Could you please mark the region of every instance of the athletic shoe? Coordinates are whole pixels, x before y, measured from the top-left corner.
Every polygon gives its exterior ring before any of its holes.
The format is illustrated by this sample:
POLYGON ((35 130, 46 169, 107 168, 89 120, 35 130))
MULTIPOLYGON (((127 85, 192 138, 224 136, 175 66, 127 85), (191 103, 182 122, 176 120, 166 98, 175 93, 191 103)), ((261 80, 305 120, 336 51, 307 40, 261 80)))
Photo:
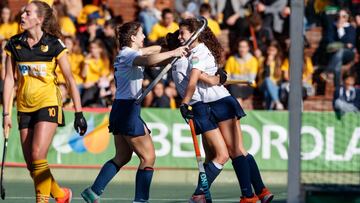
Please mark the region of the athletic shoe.
POLYGON ((241 197, 240 202, 241 203, 260 203, 260 202, 259 198, 255 195, 254 196, 249 198, 250 197, 241 197))
POLYGON ((69 188, 62 188, 62 190, 63 190, 65 194, 64 197, 60 198, 55 198, 56 203, 71 203, 72 197, 72 190, 69 188))
POLYGON ((206 203, 205 195, 203 194, 199 195, 192 195, 192 197, 190 198, 188 203, 206 203))
POLYGON ((261 203, 269 203, 273 200, 274 196, 267 188, 263 188, 262 192, 260 192, 262 193, 258 195, 258 197, 261 201, 261 203))
POLYGON ((93 191, 92 191, 91 187, 89 187, 85 189, 81 194, 81 195, 86 202, 89 203, 100 203, 100 196, 98 195, 93 191))

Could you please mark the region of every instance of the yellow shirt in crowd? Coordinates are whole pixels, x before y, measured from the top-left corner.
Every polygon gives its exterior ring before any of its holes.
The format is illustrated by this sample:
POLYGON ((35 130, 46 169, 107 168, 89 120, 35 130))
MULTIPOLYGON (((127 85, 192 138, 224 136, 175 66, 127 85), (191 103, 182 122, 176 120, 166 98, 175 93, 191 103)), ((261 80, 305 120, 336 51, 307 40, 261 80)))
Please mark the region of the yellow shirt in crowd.
MULTIPOLYGON (((77 85, 82 84, 83 84, 84 80, 81 75, 81 71, 84 64, 84 57, 82 54, 70 53, 68 55, 69 62, 71 67, 71 71, 77 85)), ((58 83, 62 83, 65 84, 66 82, 61 70, 58 66, 56 69, 56 71, 57 79, 58 83)))
POLYGON ((61 33, 65 36, 70 36, 74 37, 76 33, 76 29, 75 25, 71 19, 70 17, 64 16, 59 19, 59 24, 61 29, 61 33))
POLYGON ((241 79, 245 77, 243 76, 248 76, 253 75, 255 78, 256 76, 259 68, 259 64, 257 59, 253 55, 249 54, 242 58, 237 57, 239 56, 230 56, 227 60, 225 66, 225 70, 230 76, 231 79, 241 79))
POLYGON ((207 19, 208 26, 212 32, 213 32, 216 37, 218 37, 221 33, 221 29, 217 21, 214 20, 210 18, 207 19))
MULTIPOLYGON (((311 58, 309 57, 305 57, 304 62, 303 72, 302 77, 303 82, 305 82, 309 84, 312 84, 312 74, 314 73, 314 69, 311 58)), ((287 59, 285 59, 282 66, 282 71, 289 71, 289 60, 287 59)))
POLYGON ((172 33, 179 29, 179 27, 177 23, 173 22, 173 23, 169 25, 171 26, 165 27, 160 23, 156 23, 153 27, 152 30, 149 34, 148 38, 149 40, 154 42, 161 38, 166 36, 168 33, 172 33))
POLYGON ((87 59, 86 58, 85 63, 87 66, 87 70, 86 74, 85 83, 95 83, 103 76, 107 76, 111 73, 110 72, 109 60, 96 59, 92 58, 91 59, 87 59))
POLYGON ((8 40, 13 36, 17 34, 18 34, 19 28, 19 27, 18 23, 14 22, 12 23, 8 23, 0 24, 0 40, 4 40, 2 39, 8 40))

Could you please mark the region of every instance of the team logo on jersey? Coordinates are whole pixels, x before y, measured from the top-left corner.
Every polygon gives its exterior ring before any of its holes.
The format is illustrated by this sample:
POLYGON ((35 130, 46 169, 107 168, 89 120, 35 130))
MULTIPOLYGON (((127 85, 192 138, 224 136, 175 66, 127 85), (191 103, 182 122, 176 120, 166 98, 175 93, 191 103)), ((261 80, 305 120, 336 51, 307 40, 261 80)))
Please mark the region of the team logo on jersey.
POLYGON ((42 52, 47 52, 49 49, 48 45, 41 45, 40 48, 42 52))
POLYGON ((200 62, 198 61, 200 61, 198 57, 194 57, 191 59, 191 63, 194 65, 198 63, 200 62))
POLYGON ((22 48, 21 45, 16 45, 15 49, 16 48, 18 50, 20 50, 22 48))

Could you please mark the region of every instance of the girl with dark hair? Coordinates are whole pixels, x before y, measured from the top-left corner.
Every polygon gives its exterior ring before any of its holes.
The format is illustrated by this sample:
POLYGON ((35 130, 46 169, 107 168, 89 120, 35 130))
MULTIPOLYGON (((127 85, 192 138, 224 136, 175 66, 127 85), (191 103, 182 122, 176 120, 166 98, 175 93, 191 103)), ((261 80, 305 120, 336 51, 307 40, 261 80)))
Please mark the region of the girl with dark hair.
POLYGON ((26 6, 21 16, 21 27, 24 32, 14 36, 10 39, 5 48, 7 54, 6 61, 6 69, 3 98, 4 102, 3 115, 3 123, 4 131, 7 132, 12 126, 12 121, 9 115, 11 108, 12 92, 15 86, 15 76, 17 79, 17 114, 21 143, 24 157, 29 171, 34 182, 37 203, 48 203, 51 194, 58 203, 71 202, 72 194, 71 190, 67 188, 60 188, 51 173, 46 159, 48 150, 57 127, 64 125, 61 96, 60 90, 57 83, 57 78, 54 73, 57 65, 59 65, 69 88, 74 103, 75 115, 74 128, 80 135, 84 135, 87 129, 86 121, 81 111, 81 105, 79 93, 77 89, 75 81, 72 75, 67 55, 67 49, 59 38, 60 34, 59 28, 52 10, 47 3, 39 1, 33 1, 26 6))
POLYGON ((283 55, 281 51, 281 48, 278 42, 274 40, 269 43, 265 57, 264 61, 260 67, 259 74, 259 80, 258 84, 260 84, 260 89, 264 96, 265 104, 265 108, 271 110, 271 109, 280 110, 284 109, 283 105, 280 101, 279 88, 280 90, 280 84, 282 77, 282 71, 283 67, 282 66, 284 59, 283 55))
POLYGON ((145 37, 140 23, 136 22, 128 22, 117 28, 117 37, 120 47, 120 51, 115 60, 114 65, 114 74, 116 85, 115 101, 113 103, 110 115, 110 122, 109 129, 114 135, 116 152, 115 157, 104 164, 100 172, 92 186, 84 190, 81 194, 85 201, 89 203, 94 203, 100 201, 100 195, 103 193, 106 186, 122 167, 130 161, 134 151, 139 158, 140 162, 136 176, 136 185, 134 202, 148 202, 149 196, 149 191, 154 169, 153 168, 155 160, 155 152, 153 143, 150 135, 150 131, 140 116, 141 105, 134 102, 142 94, 142 83, 144 75, 144 66, 153 66, 173 57, 181 57, 187 54, 186 47, 182 47, 169 51, 160 53, 161 47, 159 46, 143 47, 145 37))
MULTIPOLYGON (((189 80, 183 100, 180 109, 182 115, 185 119, 194 118, 200 113, 195 111, 196 108, 189 108, 195 91, 199 93, 201 101, 207 106, 209 119, 213 119, 219 129, 212 129, 211 136, 204 135, 207 144, 210 148, 213 154, 209 153, 208 155, 213 157, 206 158, 213 161, 205 165, 205 169, 209 184, 210 185, 214 180, 229 157, 232 159, 232 164, 235 171, 241 188, 242 195, 240 203, 256 203, 259 199, 263 202, 270 202, 273 196, 267 188, 263 184, 258 167, 252 155, 248 154, 243 145, 243 140, 239 120, 245 113, 235 98, 231 96, 224 86, 220 85, 212 86, 200 79, 204 73, 213 76, 218 72, 217 64, 221 61, 221 46, 209 29, 205 29, 200 35, 198 39, 190 46, 191 52, 189 59, 190 73, 189 80), (226 158, 219 162, 215 161, 220 157, 226 158), (255 190, 256 196, 252 191, 252 184, 255 190)), ((180 23, 179 41, 182 43, 189 39, 193 32, 199 28, 199 22, 194 19, 189 19, 180 23)), ((204 194, 202 194, 202 189, 198 186, 189 202, 205 202, 204 194)))

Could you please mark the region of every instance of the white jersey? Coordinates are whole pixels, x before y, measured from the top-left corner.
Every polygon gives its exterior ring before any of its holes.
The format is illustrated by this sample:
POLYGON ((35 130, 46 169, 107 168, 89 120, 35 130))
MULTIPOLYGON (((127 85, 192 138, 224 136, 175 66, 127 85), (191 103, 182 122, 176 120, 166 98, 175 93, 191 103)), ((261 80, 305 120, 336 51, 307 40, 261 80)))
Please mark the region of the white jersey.
MULTIPOLYGON (((190 72, 191 70, 190 64, 188 58, 184 57, 178 59, 175 63, 172 68, 172 77, 174 82, 176 86, 176 88, 181 97, 184 98, 189 81, 190 72)), ((201 101, 201 97, 197 89, 197 87, 189 104, 193 104, 199 101, 201 101)))
MULTIPOLYGON (((214 76, 217 71, 218 68, 214 57, 208 48, 202 42, 195 47, 191 50, 191 54, 189 57, 190 64, 191 68, 195 68, 211 76, 214 76)), ((218 85, 212 86, 204 82, 200 81, 198 81, 197 86, 197 88, 201 97, 201 100, 206 103, 216 101, 225 97, 230 96, 230 94, 226 88, 222 85, 218 85)))
POLYGON ((128 47, 123 47, 120 51, 116 58, 114 62, 114 70, 115 68, 114 75, 116 84, 116 88, 115 99, 137 99, 141 95, 142 89, 142 85, 144 74, 144 67, 140 66, 134 66, 133 63, 134 59, 138 56, 143 54, 141 52, 128 47))

